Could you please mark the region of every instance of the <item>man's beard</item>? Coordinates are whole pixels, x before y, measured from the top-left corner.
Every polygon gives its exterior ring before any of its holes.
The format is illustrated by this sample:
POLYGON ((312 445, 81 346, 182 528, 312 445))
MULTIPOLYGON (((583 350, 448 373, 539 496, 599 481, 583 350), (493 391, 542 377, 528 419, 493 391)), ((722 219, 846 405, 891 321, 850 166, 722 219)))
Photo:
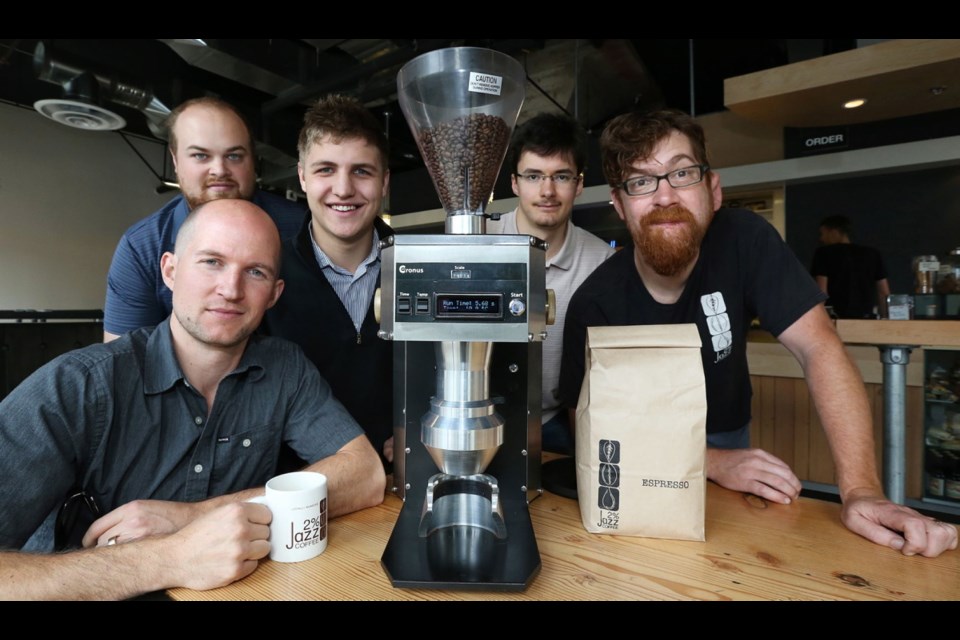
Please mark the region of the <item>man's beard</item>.
POLYGON ((229 349, 245 343, 255 328, 241 327, 237 333, 223 337, 215 337, 210 335, 205 328, 197 319, 192 317, 186 312, 180 312, 175 308, 172 313, 176 316, 177 322, 186 333, 198 342, 206 345, 225 349, 229 349))
POLYGON ((201 205, 214 200, 223 199, 240 199, 250 201, 253 199, 253 189, 248 193, 243 193, 240 189, 239 184, 234 182, 234 189, 229 192, 214 192, 210 191, 205 188, 197 193, 190 190, 182 191, 184 197, 191 211, 201 205))
POLYGON ((690 211, 679 205, 663 209, 657 209, 651 212, 640 221, 639 228, 633 227, 631 231, 635 245, 639 250, 644 262, 660 275, 669 277, 679 274, 694 261, 698 254, 706 228, 701 226, 690 211), (684 223, 680 228, 672 227, 668 230, 658 227, 657 223, 677 222, 684 223))

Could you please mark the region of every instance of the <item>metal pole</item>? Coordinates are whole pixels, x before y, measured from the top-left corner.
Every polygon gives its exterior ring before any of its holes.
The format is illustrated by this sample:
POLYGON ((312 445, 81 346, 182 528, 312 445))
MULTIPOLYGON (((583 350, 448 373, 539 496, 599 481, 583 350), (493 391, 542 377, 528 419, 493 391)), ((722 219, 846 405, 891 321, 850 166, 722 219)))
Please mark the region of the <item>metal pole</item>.
POLYGON ((880 346, 883 374, 884 412, 883 421, 883 478, 884 488, 888 499, 897 504, 905 504, 905 440, 906 424, 905 415, 906 393, 906 367, 909 362, 911 347, 905 346, 880 346))

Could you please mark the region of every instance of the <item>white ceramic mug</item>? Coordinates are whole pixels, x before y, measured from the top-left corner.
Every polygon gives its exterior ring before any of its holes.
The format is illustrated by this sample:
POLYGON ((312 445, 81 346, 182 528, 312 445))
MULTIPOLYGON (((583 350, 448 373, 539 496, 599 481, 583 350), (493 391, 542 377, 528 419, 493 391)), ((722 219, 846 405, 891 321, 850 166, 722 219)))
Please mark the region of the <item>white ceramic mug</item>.
POLYGON ((265 495, 248 500, 268 506, 272 513, 272 521, 270 525, 271 559, 280 562, 297 562, 314 558, 324 551, 327 545, 327 479, 323 474, 312 472, 293 472, 274 477, 267 482, 265 495))

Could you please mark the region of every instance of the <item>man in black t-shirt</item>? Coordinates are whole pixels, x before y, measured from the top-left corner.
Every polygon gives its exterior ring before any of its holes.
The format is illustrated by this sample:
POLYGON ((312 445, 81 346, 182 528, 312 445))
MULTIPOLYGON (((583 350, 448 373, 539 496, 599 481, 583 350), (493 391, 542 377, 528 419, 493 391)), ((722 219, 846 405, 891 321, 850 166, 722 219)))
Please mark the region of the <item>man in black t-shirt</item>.
POLYGON ((864 386, 823 307, 824 295, 771 226, 751 212, 719 209, 722 197, 718 176, 708 168, 703 130, 689 115, 671 110, 649 114, 631 113, 612 119, 600 138, 604 173, 611 188, 613 205, 633 236, 635 249, 622 251, 598 267, 573 296, 567 314, 560 388, 566 407, 575 408, 584 375, 584 345, 588 326, 695 322, 700 333, 708 402, 706 471, 708 478, 727 488, 752 493, 776 502, 789 503, 798 497, 801 484, 787 464, 764 450, 749 448, 750 387, 746 356, 746 332, 754 316, 793 353, 800 363, 833 453, 843 505, 842 520, 848 528, 872 541, 911 554, 934 556, 957 546, 957 529, 885 499, 876 470, 870 410, 864 386))
POLYGON ((820 224, 820 240, 823 245, 816 250, 812 264, 812 273, 821 289, 829 295, 827 304, 831 306, 838 317, 855 319, 874 318, 875 305, 881 317, 886 317, 886 298, 890 291, 886 272, 881 255, 876 249, 850 242, 851 222, 846 216, 834 215, 823 219, 820 224))

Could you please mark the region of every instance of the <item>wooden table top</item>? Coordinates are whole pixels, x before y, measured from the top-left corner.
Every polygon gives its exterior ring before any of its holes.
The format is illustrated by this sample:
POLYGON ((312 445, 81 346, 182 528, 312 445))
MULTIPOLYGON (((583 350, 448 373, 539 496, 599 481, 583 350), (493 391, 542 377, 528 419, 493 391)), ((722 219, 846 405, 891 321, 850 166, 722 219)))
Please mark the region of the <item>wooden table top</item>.
POLYGON ((764 600, 960 600, 960 551, 947 552, 937 558, 909 557, 871 543, 847 530, 839 521, 839 504, 804 497, 788 507, 708 484, 705 543, 586 533, 582 526, 576 501, 546 492, 529 505, 542 563, 540 572, 524 592, 490 592, 405 589, 392 587, 379 561, 402 505, 401 500, 389 494, 381 505, 332 520, 328 548, 323 554, 306 562, 287 564, 266 560, 247 578, 222 588, 203 592, 180 588, 167 592, 176 600, 764 600))

